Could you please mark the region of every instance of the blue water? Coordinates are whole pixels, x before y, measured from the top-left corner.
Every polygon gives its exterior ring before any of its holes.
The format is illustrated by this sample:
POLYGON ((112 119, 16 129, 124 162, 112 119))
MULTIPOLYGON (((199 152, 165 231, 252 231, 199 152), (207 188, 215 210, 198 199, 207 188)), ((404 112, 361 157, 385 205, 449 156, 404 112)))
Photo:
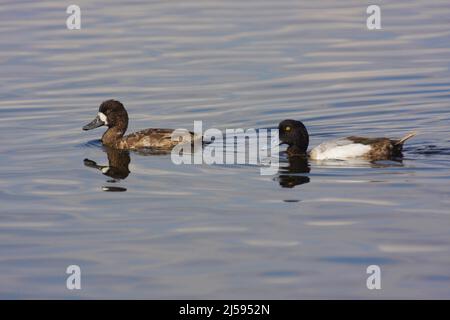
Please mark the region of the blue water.
POLYGON ((66 30, 66 4, 58 1, 2 2, 0 13, 0 136, 0 298, 270 298, 274 299, 321 298, 450 298, 450 182, 449 106, 450 102, 450 6, 447 0, 381 2, 382 30, 370 31, 366 28, 366 1, 205 1, 189 0, 185 1, 132 1, 76 1, 82 11, 82 30, 66 30), (174 165, 169 155, 131 153, 114 157, 120 164, 113 178, 92 167, 109 165, 107 150, 98 142, 103 129, 84 132, 80 128, 94 117, 101 101, 113 98, 122 101, 130 112, 129 132, 149 127, 192 128, 194 120, 202 120, 205 128, 273 128, 286 117, 304 121, 311 135, 311 147, 326 139, 352 135, 399 137, 415 129, 420 134, 407 143, 402 163, 352 164, 339 162, 292 164, 283 156, 278 174, 262 177, 259 165, 174 165), (76 263, 82 270, 82 290, 66 289, 66 267, 76 263), (374 264, 381 267, 382 290, 366 289, 366 267, 374 264))

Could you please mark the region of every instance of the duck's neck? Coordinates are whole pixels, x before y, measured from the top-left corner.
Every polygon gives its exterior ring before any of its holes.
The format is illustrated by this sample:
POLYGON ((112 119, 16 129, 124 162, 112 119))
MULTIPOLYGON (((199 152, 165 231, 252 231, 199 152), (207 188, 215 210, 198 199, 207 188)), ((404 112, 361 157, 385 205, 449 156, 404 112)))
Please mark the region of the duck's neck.
POLYGON ((121 128, 117 127, 111 127, 103 134, 102 138, 102 142, 104 145, 111 146, 115 146, 120 142, 123 137, 126 130, 126 129, 121 128))
POLYGON ((306 150, 305 149, 300 147, 296 145, 292 145, 287 148, 287 154, 290 156, 306 156, 307 154, 306 150))

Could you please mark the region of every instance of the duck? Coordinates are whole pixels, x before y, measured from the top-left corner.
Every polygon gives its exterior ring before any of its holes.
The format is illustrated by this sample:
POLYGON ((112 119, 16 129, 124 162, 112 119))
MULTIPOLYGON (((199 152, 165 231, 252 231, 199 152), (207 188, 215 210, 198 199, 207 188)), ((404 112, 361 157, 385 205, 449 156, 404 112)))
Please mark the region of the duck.
POLYGON ((91 130, 103 126, 109 127, 104 133, 101 139, 103 145, 109 147, 122 150, 136 150, 150 148, 165 150, 170 150, 176 145, 180 143, 188 143, 192 144, 198 138, 191 132, 186 130, 176 133, 178 140, 172 138, 172 134, 175 130, 171 129, 151 128, 146 129, 126 135, 125 134, 128 127, 128 123, 129 119, 128 114, 124 106, 120 101, 114 100, 108 100, 101 103, 96 117, 89 123, 81 128, 84 130, 91 130))
POLYGON ((324 142, 315 147, 308 152, 309 140, 309 134, 304 124, 300 121, 289 119, 279 122, 279 136, 280 144, 288 144, 287 153, 288 156, 301 156, 308 157, 313 160, 344 160, 357 159, 373 161, 390 160, 401 158, 404 143, 411 138, 417 135, 417 132, 412 132, 399 139, 392 139, 383 137, 379 138, 373 138, 354 136, 346 137, 324 142))

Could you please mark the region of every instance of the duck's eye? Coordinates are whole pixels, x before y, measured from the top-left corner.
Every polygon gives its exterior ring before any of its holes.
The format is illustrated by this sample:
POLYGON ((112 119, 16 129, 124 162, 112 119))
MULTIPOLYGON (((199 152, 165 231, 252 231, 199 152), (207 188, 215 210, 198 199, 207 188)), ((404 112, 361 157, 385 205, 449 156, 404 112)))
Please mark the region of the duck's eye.
POLYGON ((290 125, 289 127, 288 125, 286 128, 285 126, 285 131, 290 131, 291 129, 290 125))

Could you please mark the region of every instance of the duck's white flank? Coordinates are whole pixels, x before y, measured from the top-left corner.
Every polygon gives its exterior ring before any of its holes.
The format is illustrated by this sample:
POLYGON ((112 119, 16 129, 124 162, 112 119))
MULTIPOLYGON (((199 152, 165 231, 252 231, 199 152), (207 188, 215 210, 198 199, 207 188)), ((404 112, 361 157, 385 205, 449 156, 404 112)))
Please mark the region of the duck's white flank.
POLYGON ((330 160, 328 159, 342 160, 359 158, 363 156, 371 150, 371 146, 358 143, 354 143, 353 141, 346 139, 338 139, 326 142, 325 142, 312 149, 309 154, 311 159, 318 160, 330 160))

